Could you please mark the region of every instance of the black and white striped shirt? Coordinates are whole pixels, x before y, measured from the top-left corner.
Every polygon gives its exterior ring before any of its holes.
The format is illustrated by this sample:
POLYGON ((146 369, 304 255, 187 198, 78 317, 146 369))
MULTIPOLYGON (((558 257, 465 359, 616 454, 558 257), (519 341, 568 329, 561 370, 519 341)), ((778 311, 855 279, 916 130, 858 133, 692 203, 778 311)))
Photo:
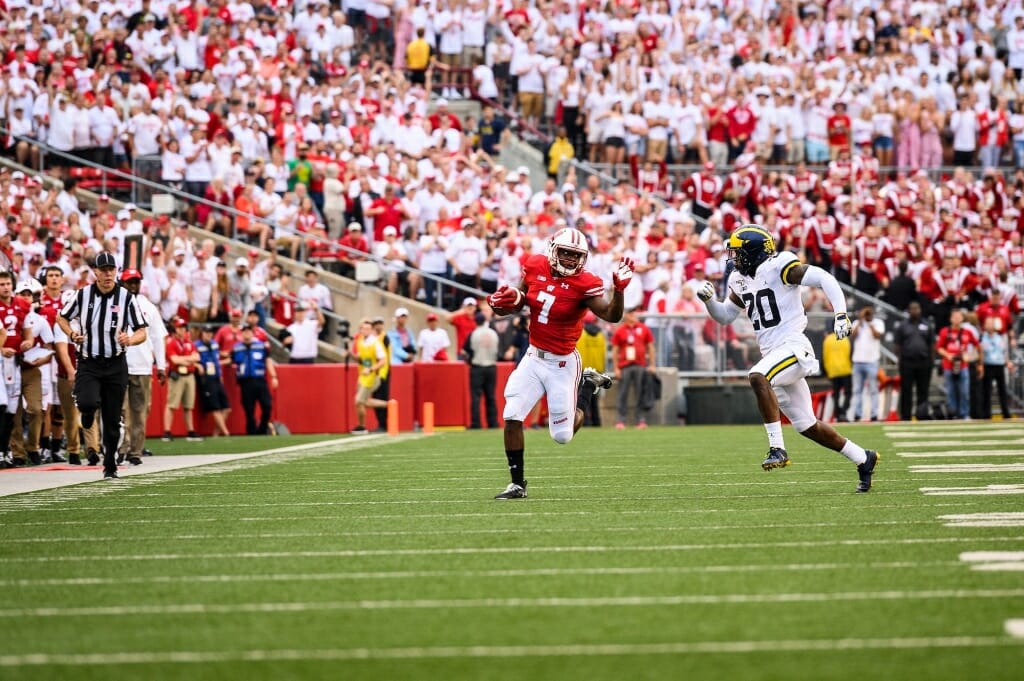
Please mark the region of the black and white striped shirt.
POLYGON ((60 312, 61 317, 69 321, 79 320, 84 337, 80 357, 85 359, 94 358, 109 358, 123 355, 126 349, 117 340, 117 336, 122 330, 130 334, 140 328, 146 327, 147 323, 138 308, 134 295, 118 283, 106 296, 101 292, 96 284, 77 290, 75 297, 70 298, 60 312))

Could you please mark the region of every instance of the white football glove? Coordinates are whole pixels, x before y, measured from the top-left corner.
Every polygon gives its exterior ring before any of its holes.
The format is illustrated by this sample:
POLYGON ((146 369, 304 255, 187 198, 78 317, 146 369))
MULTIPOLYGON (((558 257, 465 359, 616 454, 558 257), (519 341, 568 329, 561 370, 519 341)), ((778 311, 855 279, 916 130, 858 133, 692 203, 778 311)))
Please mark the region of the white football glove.
POLYGON ((702 301, 707 302, 714 298, 716 293, 714 284, 706 279, 697 291, 697 295, 702 301))
POLYGON ((626 257, 622 257, 613 273, 613 283, 615 290, 622 291, 627 288, 631 281, 635 270, 635 265, 633 259, 626 257))
POLYGON ((849 336, 851 332, 851 323, 846 313, 839 313, 835 315, 834 324, 834 332, 838 340, 841 340, 849 336))

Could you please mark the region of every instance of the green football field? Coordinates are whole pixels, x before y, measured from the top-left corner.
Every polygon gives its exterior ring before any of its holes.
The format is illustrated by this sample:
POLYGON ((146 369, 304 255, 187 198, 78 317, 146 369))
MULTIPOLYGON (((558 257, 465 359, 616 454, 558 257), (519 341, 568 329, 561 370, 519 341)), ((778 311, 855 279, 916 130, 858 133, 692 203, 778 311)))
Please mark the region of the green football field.
POLYGON ((242 679, 520 680, 669 679, 1021 679, 1024 671, 1024 473, 1024 424, 1007 422, 984 425, 958 423, 848 427, 845 433, 883 453, 872 493, 857 496, 854 465, 785 431, 793 466, 768 474, 759 469, 767 445, 760 427, 677 427, 643 431, 585 430, 568 446, 555 445, 543 430, 527 432, 527 501, 492 501, 508 480, 499 431, 450 433, 346 445, 72 487, 0 499, 0 679, 242 679))

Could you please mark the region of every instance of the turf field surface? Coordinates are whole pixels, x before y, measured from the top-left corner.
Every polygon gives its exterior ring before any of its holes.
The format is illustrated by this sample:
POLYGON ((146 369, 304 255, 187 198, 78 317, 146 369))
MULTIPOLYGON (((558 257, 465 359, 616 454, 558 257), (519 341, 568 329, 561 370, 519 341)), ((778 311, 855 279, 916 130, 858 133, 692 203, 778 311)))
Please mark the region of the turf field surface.
POLYGON ((1024 426, 1007 423, 847 427, 848 436, 883 453, 872 493, 857 496, 854 465, 785 431, 793 465, 783 471, 761 472, 765 434, 757 427, 652 428, 646 431, 583 430, 569 446, 554 445, 544 432, 527 432, 528 500, 493 502, 508 480, 497 430, 363 441, 136 478, 0 499, 1 678, 5 679, 664 679, 678 677, 737 679, 1018 679, 1024 662, 1024 640, 1008 634, 1024 616, 1024 469, 1024 426), (1000 454, 949 457, 957 449, 1000 454))

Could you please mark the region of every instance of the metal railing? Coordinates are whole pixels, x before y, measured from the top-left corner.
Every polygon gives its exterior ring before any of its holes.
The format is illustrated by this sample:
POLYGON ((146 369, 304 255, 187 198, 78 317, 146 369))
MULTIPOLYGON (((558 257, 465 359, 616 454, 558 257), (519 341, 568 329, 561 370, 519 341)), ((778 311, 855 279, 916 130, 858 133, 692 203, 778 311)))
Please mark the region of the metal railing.
MULTIPOLYGON (((885 166, 879 168, 879 174, 883 182, 890 176, 901 173, 909 174, 911 171, 924 170, 931 181, 935 182, 952 175, 958 167, 952 166, 942 166, 935 168, 908 168, 896 166, 885 166)), ((669 176, 685 178, 702 169, 702 164, 673 164, 665 165, 664 170, 669 176)), ((777 172, 782 173, 792 173, 795 164, 759 164, 758 168, 763 173, 777 172)), ((981 166, 959 167, 969 173, 975 178, 979 178, 989 169, 981 166)), ((612 168, 610 164, 602 162, 589 163, 597 173, 608 174, 612 168)), ((828 164, 813 164, 807 163, 806 167, 811 171, 819 174, 826 170, 828 164)), ((1017 168, 1003 165, 993 169, 1004 174, 1012 174, 1017 168)), ((716 172, 721 175, 729 174, 731 165, 719 167, 716 172)))

